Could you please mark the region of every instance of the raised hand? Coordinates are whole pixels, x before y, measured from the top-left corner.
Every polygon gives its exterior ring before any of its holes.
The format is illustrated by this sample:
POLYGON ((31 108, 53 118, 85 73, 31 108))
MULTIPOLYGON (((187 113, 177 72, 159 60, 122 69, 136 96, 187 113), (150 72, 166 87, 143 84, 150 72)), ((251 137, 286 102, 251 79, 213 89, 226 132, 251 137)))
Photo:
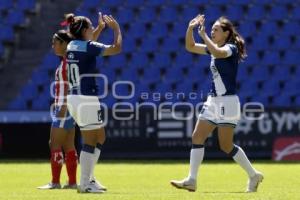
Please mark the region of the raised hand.
POLYGON ((108 27, 114 30, 117 29, 119 29, 119 25, 117 21, 111 16, 113 15, 104 15, 103 17, 104 21, 107 25, 108 27))
POLYGON ((103 29, 104 27, 105 29, 105 23, 103 19, 102 14, 101 12, 98 13, 99 17, 98 20, 98 24, 99 28, 103 29))
POLYGON ((200 15, 198 19, 199 25, 198 29, 198 33, 201 37, 202 36, 205 34, 205 16, 204 15, 200 15))
POLYGON ((199 26, 199 19, 201 15, 200 14, 198 15, 189 22, 189 27, 193 28, 197 26, 198 24, 199 26))

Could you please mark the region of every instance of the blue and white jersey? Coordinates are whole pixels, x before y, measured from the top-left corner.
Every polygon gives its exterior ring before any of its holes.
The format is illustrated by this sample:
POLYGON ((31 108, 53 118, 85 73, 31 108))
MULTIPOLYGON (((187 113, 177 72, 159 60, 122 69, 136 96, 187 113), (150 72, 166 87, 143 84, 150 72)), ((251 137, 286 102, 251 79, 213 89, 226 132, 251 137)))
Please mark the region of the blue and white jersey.
MULTIPOLYGON (((225 58, 215 58, 212 54, 211 57, 210 69, 212 73, 212 85, 210 93, 215 96, 233 95, 236 94, 236 79, 238 67, 238 50, 235 44, 227 43, 221 48, 224 48, 227 52, 227 57, 225 58)), ((209 53, 209 51, 206 52, 209 53)))
POLYGON ((68 44, 67 49, 68 78, 70 84, 69 93, 72 94, 79 94, 86 95, 97 96, 98 92, 98 88, 96 83, 96 79, 94 75, 99 73, 96 67, 96 57, 102 54, 103 51, 106 46, 100 43, 92 41, 74 40, 68 44))

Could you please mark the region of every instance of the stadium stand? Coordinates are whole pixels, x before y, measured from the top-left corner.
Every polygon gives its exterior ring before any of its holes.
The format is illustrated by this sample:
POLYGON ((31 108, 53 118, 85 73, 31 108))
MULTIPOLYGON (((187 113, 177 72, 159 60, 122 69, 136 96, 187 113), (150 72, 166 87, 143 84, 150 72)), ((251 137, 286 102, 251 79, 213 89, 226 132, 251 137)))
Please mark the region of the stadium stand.
MULTIPOLYGON (((274 0, 232 0, 228 1, 162 0, 128 0, 124 1, 116 0, 83 0, 76 10, 76 14, 83 14, 91 17, 93 22, 97 24, 96 11, 115 15, 121 26, 123 33, 123 54, 110 58, 99 59, 98 66, 100 72, 108 76, 111 85, 114 80, 129 80, 135 82, 136 90, 134 97, 128 101, 132 102, 141 101, 140 95, 142 91, 158 92, 162 94, 169 92, 183 92, 192 91, 205 93, 210 84, 208 80, 210 74, 208 70, 209 57, 200 57, 186 52, 184 45, 184 37, 188 21, 198 13, 203 12, 207 15, 207 30, 211 29, 211 25, 218 16, 225 15, 232 19, 240 32, 245 38, 248 51, 248 58, 240 65, 238 78, 239 94, 242 102, 253 100, 259 101, 268 106, 300 106, 300 93, 297 89, 299 83, 297 79, 300 75, 299 55, 300 45, 300 2, 290 0, 286 1, 274 0)), ((32 74, 28 84, 21 88, 19 93, 7 107, 8 109, 19 110, 25 109, 34 110, 47 110, 51 101, 50 96, 46 94, 53 76, 53 72, 59 61, 52 53, 47 53, 32 74)), ((19 0, 15 9, 7 13, 5 25, 0 25, 0 40, 14 40, 11 26, 24 23, 24 9, 32 9, 34 5, 33 0, 19 0)), ((2 0, 0 4, 1 12, 12 9, 15 5, 13 0, 2 0)), ((111 94, 111 87, 110 94, 102 100, 110 107, 117 101, 111 94)), ((99 41, 109 42, 112 40, 106 29, 99 41)), ((125 88, 120 87, 117 92, 124 95, 130 92, 125 88)), ((4 55, 4 47, 0 43, 0 55, 4 55)), ((190 99, 191 103, 196 104, 199 99, 190 99)), ((189 101, 189 99, 180 99, 177 101, 189 101)), ((195 36, 198 42, 200 37, 195 36)))

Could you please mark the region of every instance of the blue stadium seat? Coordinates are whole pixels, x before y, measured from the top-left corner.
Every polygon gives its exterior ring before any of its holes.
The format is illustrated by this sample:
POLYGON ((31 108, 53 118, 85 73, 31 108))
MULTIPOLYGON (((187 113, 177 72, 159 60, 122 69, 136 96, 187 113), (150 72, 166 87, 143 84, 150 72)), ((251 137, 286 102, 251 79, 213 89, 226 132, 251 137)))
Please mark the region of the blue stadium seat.
POLYGON ((115 17, 118 21, 120 24, 129 23, 133 23, 134 19, 134 14, 132 10, 127 8, 125 9, 120 9, 117 13, 116 17, 115 17))
POLYGON ((122 52, 125 53, 131 53, 135 51, 136 51, 136 39, 132 37, 126 37, 126 35, 123 39, 122 52))
MULTIPOLYGON (((290 72, 290 68, 286 65, 281 65, 279 64, 275 66, 273 72, 271 76, 272 76, 272 78, 277 80, 280 81, 284 82, 289 80, 292 76, 290 72)), ((296 72, 295 76, 297 74, 296 72)))
POLYGON ((124 2, 123 0, 112 0, 114 1, 110 0, 101 0, 100 3, 108 7, 119 7, 117 8, 123 7, 121 6, 125 3, 124 2))
POLYGON ((206 27, 208 28, 210 27, 210 23, 216 22, 215 21, 219 18, 217 17, 222 16, 222 14, 219 6, 215 6, 214 5, 210 6, 206 6, 205 9, 205 13, 206 27))
POLYGON ((16 2, 16 6, 18 9, 25 10, 33 10, 31 11, 35 10, 36 4, 36 0, 17 0, 16 2))
POLYGON ((211 1, 209 0, 200 0, 202 1, 196 0, 191 0, 189 1, 192 6, 196 6, 207 5, 211 3, 211 1))
POLYGON ((294 78, 296 79, 292 79, 286 82, 282 91, 283 95, 292 96, 296 96, 300 94, 299 85, 300 85, 300 81, 298 77, 294 78))
POLYGON ((176 93, 183 93, 188 95, 189 94, 192 92, 194 92, 193 85, 194 83, 188 80, 181 82, 177 84, 176 85, 176 93))
POLYGON ((14 40, 14 32, 11 26, 4 25, 0 25, 0 41, 6 41, 13 42, 14 40))
POLYGON ((186 4, 186 0, 174 0, 167 2, 171 5, 176 6, 181 6, 186 4))
POLYGON ((133 8, 138 8, 144 6, 144 1, 142 0, 126 0, 126 5, 125 3, 126 7, 133 8))
POLYGON ((40 69, 34 71, 32 74, 31 79, 34 84, 39 85, 49 85, 50 83, 50 78, 47 70, 41 70, 41 68, 38 68, 40 69))
POLYGON ((143 52, 157 52, 159 47, 158 42, 158 40, 156 38, 152 37, 148 38, 144 38, 140 47, 140 51, 143 52))
POLYGON ((50 103, 50 99, 46 98, 44 98, 41 94, 39 97, 35 99, 32 103, 32 108, 30 109, 35 110, 49 110, 51 104, 50 103))
POLYGON ((113 95, 112 94, 108 94, 105 98, 101 98, 99 99, 102 105, 105 104, 105 106, 109 107, 107 108, 112 108, 113 106, 117 101, 113 95))
POLYGON ((270 73, 268 67, 263 65, 259 65, 253 69, 251 76, 252 80, 259 81, 263 81, 268 80, 270 75, 269 75, 270 73))
POLYGON ((114 83, 112 82, 116 81, 116 76, 115 69, 109 67, 107 68, 102 68, 100 69, 100 73, 106 76, 108 80, 109 83, 114 83))
POLYGON ((158 82, 161 80, 160 69, 158 68, 151 67, 153 68, 148 68, 144 70, 144 74, 142 79, 140 80, 144 83, 149 84, 158 82))
POLYGON ((253 36, 256 32, 257 28, 256 30, 256 26, 255 23, 251 21, 247 21, 247 23, 244 23, 240 24, 239 30, 241 35, 246 38, 247 37, 253 37, 253 36))
POLYGON ((281 91, 280 84, 278 80, 273 77, 272 78, 271 80, 266 80, 263 85, 262 90, 264 92, 260 92, 265 96, 270 97, 270 96, 272 97, 278 95, 279 91, 281 91))
POLYGON ((37 87, 33 82, 30 82, 22 88, 20 92, 20 96, 26 100, 30 100, 36 98, 38 96, 38 92, 37 87))
POLYGON ((170 83, 176 83, 183 80, 184 79, 183 72, 181 68, 168 68, 167 72, 164 78, 164 81, 170 83))
MULTIPOLYGON (((139 10, 139 16, 136 17, 139 19, 139 21, 144 23, 153 22, 156 20, 156 13, 155 9, 151 7, 146 7, 148 8, 143 8, 139 10)), ((140 29, 136 29, 135 25, 134 27, 137 31, 140 29)))
POLYGON ((174 23, 173 26, 172 30, 170 34, 172 34, 177 33, 173 36, 176 37, 176 35, 180 36, 185 37, 186 29, 187 31, 188 24, 183 23, 181 22, 177 22, 179 23, 174 23))
POLYGON ((128 67, 130 68, 126 68, 121 71, 123 71, 121 75, 121 80, 133 81, 131 82, 135 83, 139 81, 139 74, 136 68, 134 67, 128 67))
POLYGON ((176 8, 172 7, 166 7, 162 9, 160 13, 159 20, 161 22, 163 22, 167 23, 176 21, 176 19, 178 15, 177 10, 176 12, 176 8))
POLYGON ((300 26, 298 22, 294 21, 288 21, 290 22, 286 22, 283 27, 281 34, 283 36, 288 37, 296 35, 298 36, 300 33, 300 26))
POLYGON ((239 89, 239 92, 238 92, 240 96, 245 97, 249 97, 253 96, 258 93, 258 91, 257 82, 253 80, 248 80, 250 81, 246 81, 242 83, 239 89))
MULTIPOLYGON (((184 16, 184 19, 186 20, 185 24, 186 23, 190 20, 195 17, 199 14, 200 10, 193 6, 194 7, 190 7, 186 6, 188 7, 184 7, 183 11, 181 15, 182 16, 184 16)), ((199 2, 200 1, 194 0, 197 1, 197 5, 198 4, 202 5, 203 4, 199 2)), ((186 29, 188 24, 186 24, 186 26, 185 31, 186 29)))
POLYGON ((185 48, 181 46, 180 45, 178 39, 173 37, 168 37, 164 39, 163 42, 162 47, 161 45, 160 51, 165 52, 163 53, 168 52, 176 52, 181 48, 185 48))
POLYGON ((299 64, 299 52, 294 51, 290 50, 286 51, 285 50, 285 54, 282 60, 282 64, 292 65, 296 65, 299 64))
POLYGON ((245 60, 245 62, 244 60, 245 64, 249 65, 247 66, 251 65, 253 66, 258 64, 260 61, 260 60, 256 51, 252 50, 250 50, 246 53, 248 53, 248 55, 245 60))
POLYGON ((145 69, 149 64, 149 60, 146 54, 144 53, 135 53, 134 55, 133 53, 131 60, 128 65, 131 67, 137 68, 135 69, 141 68, 145 69))
POLYGON ((298 7, 297 5, 293 10, 291 15, 291 19, 296 20, 300 20, 300 7, 298 3, 298 7))
POLYGON ((148 1, 145 1, 146 5, 149 6, 160 6, 164 4, 165 4, 165 0, 152 0, 148 1))
POLYGON ((156 23, 154 27, 153 25, 149 33, 148 34, 149 37, 158 38, 163 38, 167 37, 168 33, 168 32, 166 24, 162 23, 156 23))
POLYGON ((291 46, 295 45, 296 47, 296 44, 292 44, 292 43, 289 37, 287 37, 279 35, 278 37, 274 39, 274 42, 272 46, 271 45, 272 50, 279 51, 285 51, 287 49, 291 48, 291 46))
POLYGON ((246 81, 249 77, 249 71, 247 65, 246 65, 243 63, 239 65, 238 71, 237 80, 241 82, 246 81))
POLYGON ((234 6, 230 6, 227 8, 226 15, 231 21, 238 21, 243 20, 244 16, 244 12, 242 6, 236 5, 234 6))
POLYGON ((6 19, 6 23, 11 26, 21 25, 25 25, 26 21, 25 20, 25 16, 23 11, 21 10, 11 10, 11 12, 9 12, 7 17, 6 19))
POLYGON ((253 102, 257 102, 263 104, 264 106, 268 106, 269 104, 269 98, 267 96, 263 95, 255 95, 251 97, 251 101, 253 102))
POLYGON ((112 57, 109 58, 109 62, 107 63, 107 67, 115 69, 120 69, 124 68, 127 64, 126 56, 123 54, 119 54, 117 55, 116 55, 112 57))
POLYGON ((13 0, 1 0, 0 3, 0 11, 3 10, 3 11, 6 10, 12 9, 14 5, 13 2, 13 0))
MULTIPOLYGON (((178 65, 182 66, 179 68, 183 68, 183 66, 188 67, 192 66, 194 64, 193 61, 193 56, 192 54, 185 51, 184 53, 177 55, 176 59, 175 57, 175 62, 178 67, 178 65)), ((183 46, 182 48, 184 48, 183 46)))
POLYGON ((100 5, 100 0, 84 0, 80 6, 83 10, 87 10, 93 8, 94 8, 100 5))
POLYGON ((277 97, 273 97, 272 106, 288 107, 291 106, 291 100, 290 96, 280 95, 275 96, 277 97))
POLYGON ((259 33, 260 31, 260 35, 263 35, 270 36, 274 35, 274 32, 279 33, 280 31, 278 27, 276 22, 274 21, 269 21, 265 22, 264 24, 262 24, 259 33))
POLYGON ((155 92, 157 92, 163 95, 167 93, 173 92, 172 88, 172 84, 168 82, 161 82, 157 84, 156 83, 155 92))
POLYGON ((281 59, 280 58, 279 52, 275 51, 266 51, 264 54, 264 56, 262 60, 262 65, 274 65, 279 64, 281 59))
POLYGON ((269 20, 280 20, 287 19, 289 14, 289 10, 288 12, 287 7, 280 5, 273 5, 271 10, 269 14, 270 16, 269 15, 269 20))
POLYGON ((266 12, 263 6, 259 5, 255 4, 257 5, 252 5, 249 9, 247 15, 247 20, 260 21, 260 20, 265 18, 266 12))
POLYGON ((171 67, 172 64, 170 56, 166 53, 156 53, 154 56, 153 62, 153 66, 158 67, 171 67))
POLYGON ((231 0, 232 3, 238 5, 248 5, 252 3, 252 0, 231 0))
POLYGON ((131 24, 130 28, 127 33, 127 35, 130 35, 130 37, 135 38, 144 38, 146 34, 146 27, 144 23, 141 23, 137 22, 139 23, 131 24))
POLYGON ((269 49, 269 48, 271 45, 269 42, 269 36, 262 34, 261 35, 257 35, 253 41, 251 45, 249 45, 249 48, 251 48, 251 51, 263 51, 269 49))
POLYGON ((11 110, 26 110, 27 108, 27 103, 25 99, 19 96, 18 97, 14 99, 10 104, 9 102, 8 109, 11 110))

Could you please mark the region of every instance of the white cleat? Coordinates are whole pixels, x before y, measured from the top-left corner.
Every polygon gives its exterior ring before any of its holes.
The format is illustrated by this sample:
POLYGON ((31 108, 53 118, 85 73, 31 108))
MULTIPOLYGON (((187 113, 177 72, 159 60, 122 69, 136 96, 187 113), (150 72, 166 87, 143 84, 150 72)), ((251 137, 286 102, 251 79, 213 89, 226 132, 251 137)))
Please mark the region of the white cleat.
POLYGON ((182 181, 172 180, 170 181, 171 185, 179 189, 184 189, 189 191, 190 192, 195 192, 197 188, 197 184, 196 180, 192 179, 184 178, 186 179, 180 180, 182 181))
POLYGON ((90 182, 90 184, 94 185, 94 186, 100 190, 107 191, 107 188, 100 183, 100 182, 95 179, 91 179, 90 182))
POLYGON ((261 172, 257 172, 254 176, 249 178, 248 180, 248 184, 247 187, 246 192, 256 192, 259 185, 262 181, 264 177, 262 173, 261 172))
POLYGON ((89 183, 88 185, 84 186, 79 185, 77 189, 77 192, 80 193, 103 193, 106 191, 100 190, 93 184, 91 184, 89 183))
POLYGON ((37 189, 47 190, 50 189, 61 189, 61 185, 58 183, 49 183, 43 186, 37 187, 37 189))

